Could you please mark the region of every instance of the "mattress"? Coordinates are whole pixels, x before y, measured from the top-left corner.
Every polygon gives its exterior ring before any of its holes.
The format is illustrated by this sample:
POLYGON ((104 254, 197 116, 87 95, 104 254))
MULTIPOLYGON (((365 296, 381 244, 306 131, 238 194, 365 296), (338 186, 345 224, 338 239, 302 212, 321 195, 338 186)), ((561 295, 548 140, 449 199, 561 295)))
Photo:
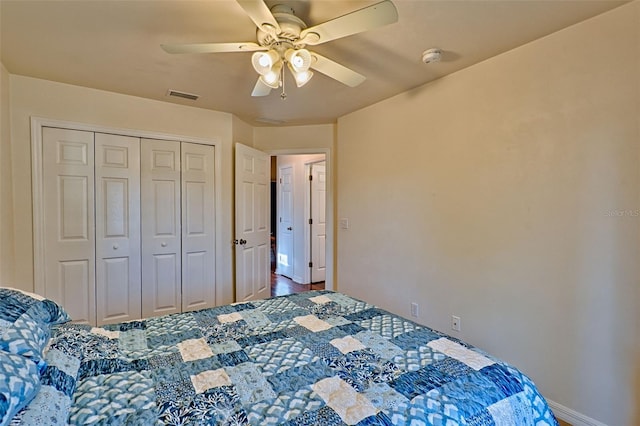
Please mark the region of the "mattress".
POLYGON ((15 416, 11 424, 158 425, 557 425, 556 419, 533 382, 518 369, 462 341, 346 295, 329 291, 314 291, 99 327, 69 323, 54 325, 42 365, 41 386, 35 398, 15 416))

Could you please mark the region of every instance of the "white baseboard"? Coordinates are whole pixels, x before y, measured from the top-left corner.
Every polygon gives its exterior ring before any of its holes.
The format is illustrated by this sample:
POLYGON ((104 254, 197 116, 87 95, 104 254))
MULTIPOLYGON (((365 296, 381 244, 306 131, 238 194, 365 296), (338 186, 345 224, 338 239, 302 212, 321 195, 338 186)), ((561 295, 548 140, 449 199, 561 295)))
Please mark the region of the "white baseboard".
POLYGON ((569 423, 573 426, 607 426, 606 424, 591 418, 587 416, 569 408, 555 402, 547 399, 548 404, 554 414, 557 418, 569 423))

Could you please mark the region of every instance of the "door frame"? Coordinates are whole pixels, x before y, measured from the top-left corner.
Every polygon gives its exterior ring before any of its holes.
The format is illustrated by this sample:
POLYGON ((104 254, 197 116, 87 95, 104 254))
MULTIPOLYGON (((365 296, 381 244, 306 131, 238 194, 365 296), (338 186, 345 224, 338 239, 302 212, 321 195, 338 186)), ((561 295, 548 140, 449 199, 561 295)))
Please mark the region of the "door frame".
POLYGON ((223 235, 224 231, 221 218, 223 217, 222 205, 222 143, 219 137, 207 139, 157 132, 104 126, 32 116, 31 120, 31 157, 32 201, 33 249, 34 273, 34 287, 35 293, 44 294, 45 288, 45 250, 43 188, 43 172, 42 131, 43 127, 52 127, 100 133, 114 134, 142 138, 168 140, 214 146, 215 153, 214 164, 214 190, 215 234, 215 259, 216 301, 224 300, 224 273, 220 265, 223 265, 223 235))
POLYGON ((334 222, 335 198, 333 184, 333 168, 331 152, 330 148, 293 148, 287 149, 263 150, 271 156, 292 155, 325 154, 327 182, 326 183, 326 224, 327 228, 326 257, 326 270, 325 289, 335 291, 334 272, 335 257, 334 244, 336 232, 334 222))

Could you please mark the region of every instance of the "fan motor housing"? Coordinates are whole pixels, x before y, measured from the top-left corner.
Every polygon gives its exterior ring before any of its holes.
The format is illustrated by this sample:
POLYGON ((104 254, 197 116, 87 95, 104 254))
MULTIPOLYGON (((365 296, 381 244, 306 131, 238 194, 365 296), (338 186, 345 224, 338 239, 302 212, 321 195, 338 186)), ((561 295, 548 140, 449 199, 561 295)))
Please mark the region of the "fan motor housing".
POLYGON ((271 11, 279 26, 281 31, 274 38, 274 34, 270 33, 259 28, 257 30, 257 39, 259 44, 263 46, 270 46, 281 41, 283 39, 292 43, 296 41, 300 38, 300 32, 307 27, 304 21, 294 15, 294 10, 288 6, 279 4, 272 7, 271 11))

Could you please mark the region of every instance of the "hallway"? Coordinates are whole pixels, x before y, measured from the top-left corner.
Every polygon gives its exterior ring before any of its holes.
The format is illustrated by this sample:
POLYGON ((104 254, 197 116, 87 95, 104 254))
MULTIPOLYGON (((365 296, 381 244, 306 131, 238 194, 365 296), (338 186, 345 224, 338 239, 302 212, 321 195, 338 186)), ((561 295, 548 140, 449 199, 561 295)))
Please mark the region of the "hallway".
POLYGON ((275 274, 273 271, 271 274, 271 297, 278 296, 314 290, 323 290, 325 287, 325 282, 321 282, 310 284, 299 284, 284 276, 275 274))

